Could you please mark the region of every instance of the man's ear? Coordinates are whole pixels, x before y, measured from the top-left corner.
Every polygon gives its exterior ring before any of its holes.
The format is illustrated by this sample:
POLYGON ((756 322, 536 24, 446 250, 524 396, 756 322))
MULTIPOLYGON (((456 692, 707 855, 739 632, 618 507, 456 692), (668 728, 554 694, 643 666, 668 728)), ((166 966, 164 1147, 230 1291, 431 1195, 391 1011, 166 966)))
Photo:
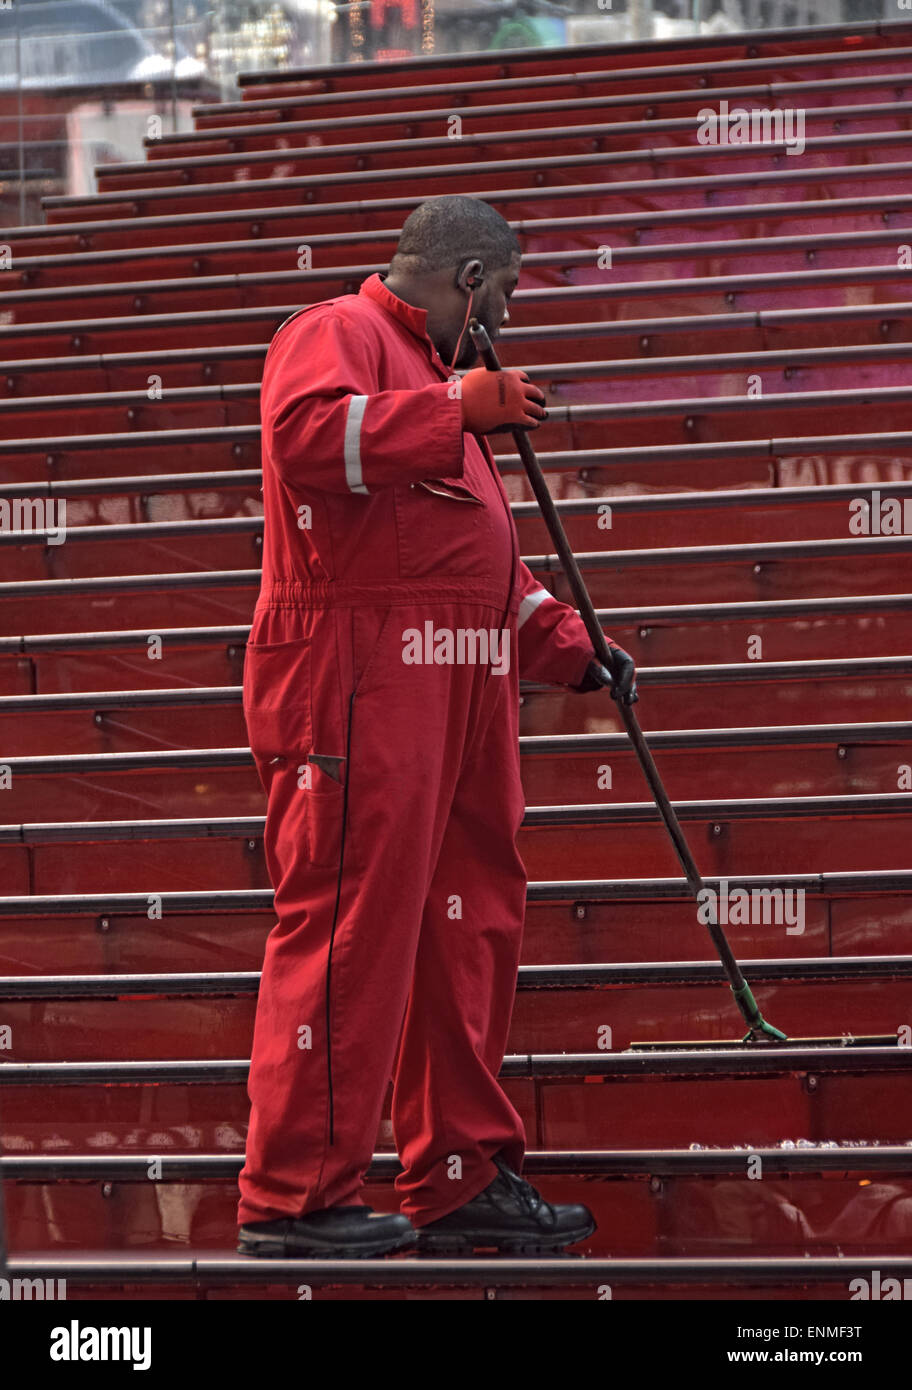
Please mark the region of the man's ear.
POLYGON ((484 281, 484 263, 478 258, 471 258, 463 261, 458 268, 455 280, 456 287, 468 293, 481 287, 484 281))

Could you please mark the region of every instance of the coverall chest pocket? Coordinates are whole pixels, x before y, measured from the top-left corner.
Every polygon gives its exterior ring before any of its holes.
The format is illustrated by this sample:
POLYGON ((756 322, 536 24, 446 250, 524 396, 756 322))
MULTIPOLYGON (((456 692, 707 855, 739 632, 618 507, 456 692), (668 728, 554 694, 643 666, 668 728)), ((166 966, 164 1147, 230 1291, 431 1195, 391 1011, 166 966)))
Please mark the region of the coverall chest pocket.
POLYGON ((243 703, 250 746, 269 800, 269 814, 282 824, 276 828, 283 844, 294 845, 294 854, 318 867, 336 867, 341 852, 346 768, 343 759, 311 762, 311 755, 334 755, 340 752, 341 726, 329 729, 325 699, 317 699, 321 737, 330 740, 325 748, 314 742, 314 685, 323 686, 318 659, 316 672, 313 636, 272 643, 248 642, 244 670, 243 703))
POLYGON ((395 499, 400 577, 407 578, 491 577, 502 563, 500 538, 496 536, 489 508, 484 501, 465 486, 450 480, 431 480, 411 487, 396 489, 395 499))

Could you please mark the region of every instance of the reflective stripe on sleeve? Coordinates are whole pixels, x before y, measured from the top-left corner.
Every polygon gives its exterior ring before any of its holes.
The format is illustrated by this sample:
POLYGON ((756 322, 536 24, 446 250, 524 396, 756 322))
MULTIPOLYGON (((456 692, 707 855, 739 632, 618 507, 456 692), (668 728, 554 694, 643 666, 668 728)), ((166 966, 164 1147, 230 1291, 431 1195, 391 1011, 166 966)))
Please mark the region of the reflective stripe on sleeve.
POLYGON ((360 447, 360 434, 363 417, 368 397, 361 395, 353 395, 350 400, 346 420, 344 438, 344 453, 345 475, 350 491, 369 495, 367 487, 363 483, 362 465, 360 447))
POLYGON ((517 631, 521 628, 533 611, 545 600, 554 597, 546 589, 540 588, 533 591, 522 599, 519 607, 518 614, 517 631))

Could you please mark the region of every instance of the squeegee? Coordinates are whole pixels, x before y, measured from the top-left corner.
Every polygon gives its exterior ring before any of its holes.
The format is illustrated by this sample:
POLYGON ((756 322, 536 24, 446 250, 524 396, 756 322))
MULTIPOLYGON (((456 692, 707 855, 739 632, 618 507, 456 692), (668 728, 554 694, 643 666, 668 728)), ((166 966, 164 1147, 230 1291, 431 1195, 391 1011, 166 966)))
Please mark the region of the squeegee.
MULTIPOLYGON (((698 903, 739 1009, 749 1028, 741 1042, 786 1042, 787 1036, 765 1020, 727 940, 684 835, 675 812, 668 797, 634 711, 623 699, 615 701, 639 762, 688 883, 698 903)), ((525 428, 514 427, 512 433, 519 454, 598 661, 613 675, 612 655, 540 466, 525 428)), ((487 331, 476 318, 469 321, 469 331, 485 367, 493 372, 502 370, 487 331)))

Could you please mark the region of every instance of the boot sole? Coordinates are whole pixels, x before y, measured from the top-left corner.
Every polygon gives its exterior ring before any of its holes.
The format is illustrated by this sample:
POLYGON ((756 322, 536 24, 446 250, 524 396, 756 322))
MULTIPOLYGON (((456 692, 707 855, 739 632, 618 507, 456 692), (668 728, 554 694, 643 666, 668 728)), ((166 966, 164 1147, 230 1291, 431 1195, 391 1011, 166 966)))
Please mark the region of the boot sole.
POLYGON ((478 1248, 494 1248, 502 1253, 540 1255, 562 1251, 566 1247, 585 1239, 595 1231, 597 1224, 593 1221, 582 1227, 551 1237, 479 1230, 475 1232, 423 1232, 419 1227, 417 1248, 418 1253, 441 1254, 471 1253, 478 1248))
POLYGON ((414 1247, 417 1241, 417 1232, 406 1233, 392 1240, 388 1238, 354 1244, 336 1243, 308 1243, 303 1240, 265 1234, 245 1233, 239 1237, 237 1248, 239 1254, 263 1258, 359 1259, 389 1254, 414 1247))

